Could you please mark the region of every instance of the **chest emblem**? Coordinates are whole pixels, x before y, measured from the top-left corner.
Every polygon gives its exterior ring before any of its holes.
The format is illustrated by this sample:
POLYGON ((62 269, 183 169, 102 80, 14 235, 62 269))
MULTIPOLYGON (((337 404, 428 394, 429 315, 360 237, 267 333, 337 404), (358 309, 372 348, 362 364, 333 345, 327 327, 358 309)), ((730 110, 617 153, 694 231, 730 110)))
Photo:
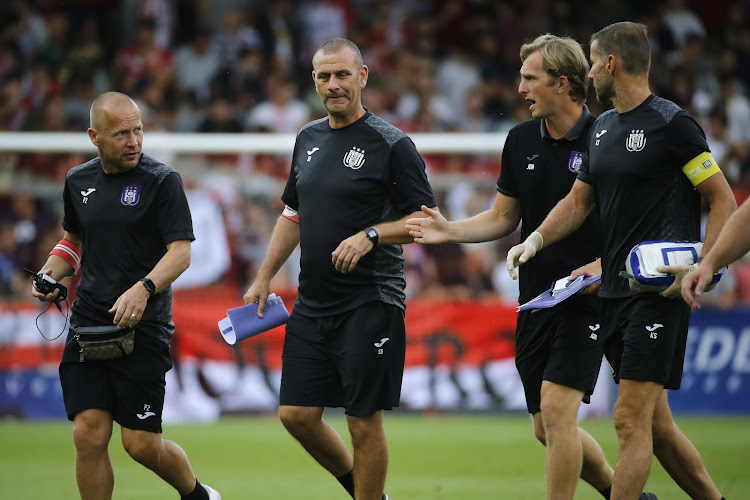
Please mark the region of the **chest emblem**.
POLYGON ((123 189, 121 197, 121 204, 125 206, 134 206, 139 203, 142 190, 142 187, 137 185, 125 185, 123 189))
POLYGON ((578 173, 582 164, 584 153, 576 151, 572 151, 569 159, 568 168, 571 172, 578 173))
POLYGON ((313 154, 318 151, 319 151, 319 148, 317 147, 313 147, 311 150, 307 151, 308 157, 307 156, 307 161, 310 162, 313 154))
POLYGON ((643 130, 632 130, 626 142, 626 149, 629 151, 634 152, 643 150, 646 144, 646 138, 643 130))
POLYGON ((346 167, 356 170, 362 167, 365 162, 365 150, 355 147, 354 147, 348 152, 347 152, 343 158, 343 162, 346 167))

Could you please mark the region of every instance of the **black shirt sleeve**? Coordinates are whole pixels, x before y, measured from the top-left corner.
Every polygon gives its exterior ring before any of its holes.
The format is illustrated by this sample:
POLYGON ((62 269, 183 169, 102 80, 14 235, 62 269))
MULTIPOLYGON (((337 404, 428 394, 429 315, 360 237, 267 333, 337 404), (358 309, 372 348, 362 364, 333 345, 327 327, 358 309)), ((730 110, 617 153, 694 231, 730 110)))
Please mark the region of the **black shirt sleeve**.
POLYGON ((499 177, 496 184, 497 191, 503 194, 514 198, 518 198, 518 191, 516 185, 516 181, 512 166, 512 162, 514 146, 515 141, 514 140, 515 135, 513 131, 509 132, 509 133, 503 148, 501 159, 501 168, 499 177))
POLYGON ((670 156, 674 157, 678 168, 682 168, 686 164, 699 155, 710 150, 705 137, 705 133, 700 126, 691 115, 683 111, 674 116, 669 125, 669 134, 670 138, 664 142, 670 149, 670 156))
POLYGON ((388 188, 400 213, 406 215, 420 210, 422 204, 432 208, 437 205, 435 197, 426 175, 424 162, 410 138, 404 137, 395 143, 390 150, 389 159, 389 183, 388 188))
POLYGON ((79 235, 81 234, 79 221, 72 200, 70 192, 69 177, 65 182, 63 195, 64 209, 64 215, 62 225, 64 230, 73 234, 79 235))
POLYGON ((299 135, 295 144, 291 164, 289 176, 284 190, 281 197, 282 202, 286 205, 295 210, 299 210, 299 201, 296 186, 296 174, 295 169, 299 139, 299 135))
POLYGON ((195 240, 193 232, 191 214, 180 175, 176 172, 172 172, 164 178, 160 186, 160 194, 157 213, 157 224, 165 245, 178 240, 195 240))

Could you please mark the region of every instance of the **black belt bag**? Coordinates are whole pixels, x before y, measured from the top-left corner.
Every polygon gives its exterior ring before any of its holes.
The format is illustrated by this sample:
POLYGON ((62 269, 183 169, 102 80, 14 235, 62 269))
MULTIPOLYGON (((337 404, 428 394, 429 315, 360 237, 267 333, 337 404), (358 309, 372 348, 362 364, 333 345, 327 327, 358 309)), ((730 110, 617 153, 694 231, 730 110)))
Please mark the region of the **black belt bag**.
POLYGON ((80 349, 80 361, 89 360, 110 360, 124 357, 132 353, 134 347, 135 327, 120 329, 111 326, 85 327, 75 327, 71 326, 70 329, 80 349))

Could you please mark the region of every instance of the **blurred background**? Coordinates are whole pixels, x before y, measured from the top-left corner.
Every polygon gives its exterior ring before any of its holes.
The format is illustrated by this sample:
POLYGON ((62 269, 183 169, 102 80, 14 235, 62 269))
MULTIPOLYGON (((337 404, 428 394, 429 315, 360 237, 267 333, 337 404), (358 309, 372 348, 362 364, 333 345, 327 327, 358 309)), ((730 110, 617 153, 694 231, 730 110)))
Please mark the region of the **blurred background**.
MULTIPOLYGON (((750 2, 669 0, 664 2, 601 0, 595 6, 584 0, 213 0, 8 0, 0 3, 0 268, 0 415, 28 418, 64 417, 56 370, 65 337, 65 316, 31 300, 25 267, 37 270, 62 234, 62 186, 68 170, 96 155, 85 134, 90 104, 99 93, 117 89, 138 101, 145 125, 144 151, 180 171, 187 190, 196 234, 191 268, 175 283, 175 369, 169 373, 165 422, 214 421, 222 415, 276 410, 283 327, 229 347, 215 326, 227 309, 241 305, 241 295, 254 278, 282 205, 279 198, 287 176, 294 134, 306 122, 326 115, 311 82, 311 56, 323 40, 345 36, 359 45, 371 75, 362 100, 371 111, 416 137, 441 209, 449 219, 465 218, 492 206, 503 141, 509 128, 530 117, 527 106, 517 94, 520 46, 545 32, 575 37, 587 52, 590 34, 615 21, 632 20, 648 25, 652 49, 651 90, 690 111, 704 129, 711 149, 741 204, 750 192, 750 2), (483 139, 476 153, 461 147, 466 133, 483 139), (178 147, 179 137, 198 137, 203 149, 178 147), (443 147, 426 147, 418 138, 439 137, 443 147), (49 144, 59 134, 59 147, 49 144)), ((401 411, 525 412, 524 398, 513 361, 517 287, 504 272, 504 252, 519 240, 517 234, 497 242, 470 245, 404 246, 409 300, 407 310, 408 352, 401 411)), ((735 263, 693 318, 682 390, 670 396, 675 413, 750 413, 750 260, 735 263)), ((293 256, 271 285, 291 308, 296 294, 297 258, 293 256)), ((604 368, 594 403, 583 410, 582 416, 609 415, 615 388, 604 368)), ((591 95, 588 104, 594 115, 606 110, 591 95)))

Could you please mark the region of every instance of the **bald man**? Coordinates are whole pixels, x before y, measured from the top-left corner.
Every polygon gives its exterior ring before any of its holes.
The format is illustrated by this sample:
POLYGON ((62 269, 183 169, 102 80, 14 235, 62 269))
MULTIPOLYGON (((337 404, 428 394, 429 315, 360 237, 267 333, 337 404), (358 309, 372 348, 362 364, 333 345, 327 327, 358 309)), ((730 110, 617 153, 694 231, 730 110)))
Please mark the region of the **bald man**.
MULTIPOLYGON (((165 392, 165 374, 172 367, 169 348, 174 329, 171 313, 171 284, 190 264, 190 245, 194 239, 191 217, 180 175, 173 169, 142 153, 143 129, 139 108, 129 96, 114 91, 101 94, 91 106, 89 136, 99 156, 68 171, 64 189, 64 238, 57 243, 39 272, 58 280, 80 272, 77 297, 72 306, 71 325, 59 370, 67 416, 73 423, 73 439, 76 450, 76 476, 81 500, 112 499, 114 476, 108 450, 114 420, 120 425, 123 446, 131 457, 160 476, 186 500, 220 500, 219 492, 199 483, 181 446, 162 438, 162 414, 165 392), (117 348, 107 349, 79 341, 91 326, 117 348)), ((57 300, 58 291, 46 295, 32 287, 32 295, 43 301, 57 300)))

